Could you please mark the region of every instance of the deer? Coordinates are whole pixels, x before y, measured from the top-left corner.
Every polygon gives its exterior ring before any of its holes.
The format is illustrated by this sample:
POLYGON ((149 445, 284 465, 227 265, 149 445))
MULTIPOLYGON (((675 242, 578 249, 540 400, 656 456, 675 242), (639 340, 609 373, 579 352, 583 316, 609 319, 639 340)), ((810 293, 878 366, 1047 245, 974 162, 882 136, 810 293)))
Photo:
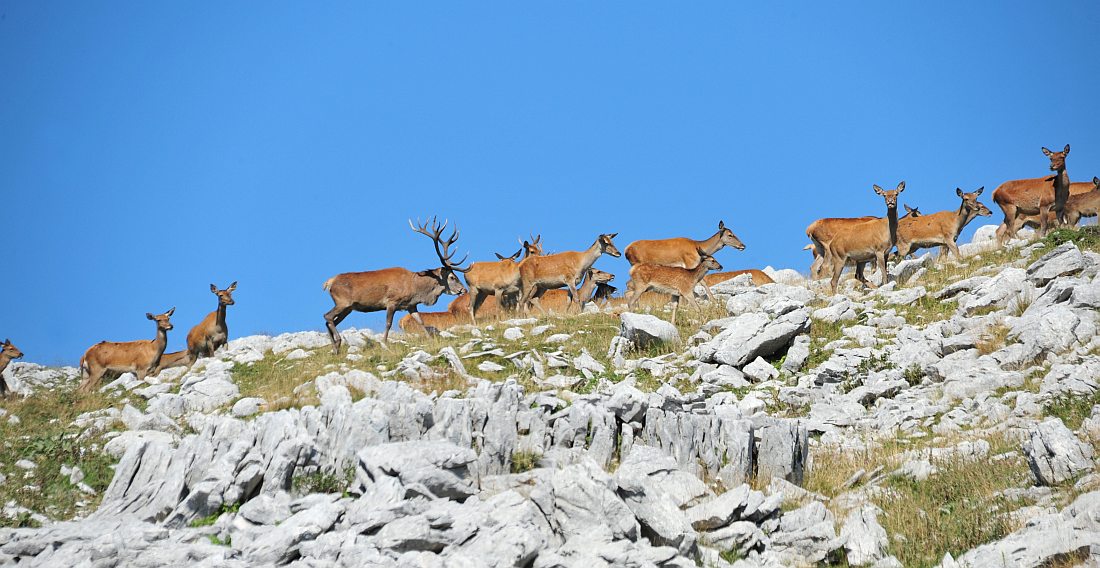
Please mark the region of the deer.
POLYGON ((721 283, 745 274, 750 274, 754 285, 757 286, 774 283, 773 279, 761 270, 757 269, 747 269, 732 271, 708 274, 703 278, 704 285, 708 287, 721 283))
POLYGON ((175 311, 175 307, 159 315, 146 312, 146 318, 156 323, 156 334, 154 339, 125 342, 112 342, 102 341, 89 348, 82 357, 79 363, 82 381, 78 388, 80 392, 90 392, 107 372, 121 373, 130 372, 134 373, 139 381, 156 371, 167 344, 167 332, 174 328, 169 319, 175 311))
POLYGON ((23 358, 24 353, 11 343, 10 339, 5 339, 3 343, 0 343, 0 397, 8 397, 10 390, 3 376, 4 371, 12 360, 23 358))
POLYGON ((683 237, 655 240, 640 240, 630 243, 625 250, 626 258, 631 265, 645 264, 693 269, 700 263, 703 256, 713 255, 726 245, 742 251, 746 248, 742 241, 720 220, 717 232, 709 238, 702 240, 695 240, 683 237))
MULTIPOLYGON (((629 309, 633 310, 642 294, 648 291, 655 291, 671 295, 674 303, 672 319, 672 324, 676 322, 679 304, 682 298, 686 298, 694 307, 699 305, 694 296, 694 290, 709 270, 722 270, 721 264, 711 256, 705 255, 697 266, 692 269, 645 264, 639 264, 632 267, 630 273, 632 279, 628 282, 626 296, 629 309)), ((707 289, 708 298, 713 299, 707 289)))
POLYGON ((409 220, 410 229, 431 238, 441 267, 415 272, 398 267, 362 272, 341 273, 325 281, 322 288, 329 292, 334 302, 334 307, 324 315, 328 331, 333 343, 333 354, 338 354, 343 341, 336 327, 353 311, 368 312, 386 310, 386 323, 382 341, 388 344, 388 335, 396 310, 406 310, 418 323, 423 324, 417 311, 417 305, 433 306, 442 294, 457 295, 467 291, 456 274, 467 270, 460 266, 466 257, 457 263, 452 261, 455 251, 450 251, 450 247, 457 241, 459 233, 456 225, 449 238, 443 240, 442 235, 448 225, 446 220, 441 227, 434 216, 429 230, 427 221, 422 225, 415 225, 409 220))
POLYGON ((896 243, 898 258, 904 258, 915 249, 939 246, 960 258, 960 253, 955 241, 966 225, 978 216, 991 216, 992 212, 977 199, 984 192, 984 186, 969 194, 957 188, 956 193, 962 200, 959 209, 955 211, 942 211, 917 218, 899 218, 896 243))
MULTIPOLYGON (((826 248, 826 243, 832 239, 837 233, 845 227, 880 218, 873 215, 853 218, 825 218, 816 220, 807 227, 806 232, 812 243, 803 248, 803 250, 811 250, 814 258, 811 268, 811 279, 819 279, 824 276, 825 264, 829 259, 829 254, 826 248)), ((911 207, 905 204, 906 213, 904 217, 918 217, 922 214, 917 207, 911 207)))
MULTIPOLYGON (((1022 214, 1017 214, 1017 230, 1025 227, 1029 227, 1038 230, 1041 225, 1040 215, 1022 214)), ((1093 190, 1094 184, 1090 182, 1071 182, 1066 207, 1068 207, 1069 201, 1075 197, 1089 192, 1093 190)), ((996 237, 999 243, 1008 239, 1006 224, 1002 223, 996 228, 996 237)), ((1055 222, 1054 218, 1055 213, 1049 209, 1043 213, 1049 226, 1055 222)))
POLYGON ((1100 211, 1100 177, 1094 176, 1092 183, 1093 187, 1090 191, 1074 195, 1072 192, 1065 205, 1065 217, 1066 223, 1070 226, 1076 226, 1081 218, 1096 217, 1100 211))
POLYGON ((868 287, 874 287, 864 276, 864 263, 876 260, 883 284, 887 283, 886 258, 896 243, 898 222, 897 209, 897 197, 905 190, 905 182, 901 181, 895 190, 885 190, 877 185, 873 185, 874 192, 883 197, 887 207, 887 216, 843 227, 824 247, 829 252, 832 269, 831 289, 835 295, 845 264, 850 260, 856 263, 856 278, 868 287))
POLYGON ((491 293, 495 297, 497 304, 503 306, 505 295, 517 295, 520 291, 520 272, 519 265, 516 261, 520 254, 526 253, 525 257, 538 256, 542 255, 541 235, 528 241, 523 239, 521 249, 508 258, 496 252, 497 262, 473 262, 465 273, 466 283, 470 291, 469 302, 469 318, 477 326, 476 312, 491 293))
POLYGON ((1055 174, 1050 177, 1005 181, 993 191, 993 200, 1004 212, 1003 231, 998 229, 998 243, 1003 246, 1005 241, 1010 238, 1016 238, 1016 233, 1023 224, 1021 217, 1032 215, 1038 216, 1039 224, 1039 236, 1045 236, 1051 220, 1057 225, 1064 221, 1064 206, 1070 194, 1070 182, 1066 169, 1066 158, 1071 149, 1068 143, 1062 152, 1053 152, 1045 147, 1040 148, 1050 161, 1050 168, 1055 174), (1054 220, 1045 212, 1053 211, 1054 220))
POLYGON ((218 299, 218 305, 216 310, 211 312, 197 325, 192 328, 187 335, 187 349, 180 351, 164 354, 158 367, 157 374, 163 369, 180 366, 191 366, 201 357, 207 357, 211 356, 228 341, 228 330, 226 322, 226 307, 235 304, 232 295, 238 285, 235 281, 225 289, 218 289, 215 284, 210 284, 210 290, 218 299))
POLYGON ((606 254, 616 258, 622 255, 613 243, 613 239, 618 233, 600 234, 592 245, 584 251, 570 251, 548 255, 527 257, 520 264, 520 276, 521 290, 519 305, 525 314, 529 312, 530 304, 534 303, 541 311, 545 312, 539 303, 538 295, 543 291, 564 286, 568 288, 570 297, 577 302, 577 288, 582 277, 601 255, 606 254))
POLYGON ((544 291, 539 299, 540 303, 544 310, 554 311, 563 313, 567 312, 574 303, 579 304, 580 311, 583 311, 585 304, 593 300, 599 286, 607 286, 615 278, 613 274, 591 267, 586 273, 583 284, 578 288, 575 301, 571 301, 567 291, 559 289, 544 291))

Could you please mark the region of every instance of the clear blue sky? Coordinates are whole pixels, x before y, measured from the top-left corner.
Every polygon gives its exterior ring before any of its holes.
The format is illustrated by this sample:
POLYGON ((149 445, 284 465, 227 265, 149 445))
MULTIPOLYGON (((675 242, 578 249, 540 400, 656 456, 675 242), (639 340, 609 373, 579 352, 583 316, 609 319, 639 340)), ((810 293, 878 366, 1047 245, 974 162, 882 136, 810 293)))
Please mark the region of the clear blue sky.
MULTIPOLYGON (((154 327, 143 314, 178 306, 168 349, 182 349, 187 331, 217 304, 208 284, 240 283, 228 317, 231 336, 323 328, 322 314, 333 305, 320 283, 339 272, 401 266, 421 270, 439 265, 428 240, 408 230, 406 218, 438 214, 461 224, 460 249, 478 260, 518 249, 517 237, 540 231, 550 252, 584 248, 601 232, 618 232, 620 249, 634 239, 709 235, 722 218, 749 247, 718 254, 727 269, 772 265, 807 270, 804 227, 817 217, 880 214, 884 207, 870 187, 908 181, 902 201, 928 212, 957 207, 954 188, 987 187, 983 201, 1001 215, 988 196, 1002 180, 1045 175, 1047 161, 1038 148, 1073 144, 1068 173, 1077 181, 1100 174, 1100 2, 1021 2, 361 3, 1 2, 0 6, 0 294, 0 337, 9 337, 35 362, 72 364, 95 341, 151 338, 154 327)), ((627 262, 606 257, 596 265, 617 273, 625 286, 627 262)), ((381 316, 355 314, 343 326, 379 327, 381 316)))

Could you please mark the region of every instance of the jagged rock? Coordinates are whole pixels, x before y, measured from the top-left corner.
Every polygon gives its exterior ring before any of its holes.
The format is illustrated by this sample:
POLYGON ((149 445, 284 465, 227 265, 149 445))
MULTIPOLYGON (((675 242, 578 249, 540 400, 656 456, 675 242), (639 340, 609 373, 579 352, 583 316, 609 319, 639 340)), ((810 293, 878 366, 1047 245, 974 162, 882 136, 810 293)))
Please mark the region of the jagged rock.
POLYGON ((1100 377, 1100 357, 1093 356, 1087 358, 1079 364, 1059 364, 1052 367, 1043 380, 1040 393, 1054 395, 1089 396, 1100 389, 1100 385, 1096 382, 1100 377))
POLYGON ((1094 452, 1091 446, 1082 442, 1057 418, 1051 418, 1029 429, 1029 438, 1024 445, 1024 451, 1027 456, 1030 468, 1039 485, 1055 485, 1093 469, 1094 465, 1092 460, 1094 452))
POLYGON ((806 335, 798 335, 794 340, 788 350, 785 358, 781 367, 782 371, 792 374, 797 373, 801 371, 809 357, 810 353, 810 338, 806 335))
POLYGON ((807 428, 801 422, 793 420, 769 419, 755 430, 759 441, 757 452, 757 469, 760 476, 784 479, 801 486, 809 449, 807 428))
POLYGON ((1062 244, 1045 254, 1029 266, 1026 272, 1027 278, 1034 286, 1043 286, 1057 277, 1076 274, 1089 267, 1092 263, 1071 241, 1062 244))
POLYGON ((290 503, 290 496, 283 492, 270 495, 262 494, 250 500, 239 508, 239 514, 250 522, 261 525, 277 525, 291 516, 290 503))
POLYGON ((518 327, 511 327, 506 329, 503 333, 503 338, 509 341, 515 341, 524 338, 523 330, 518 327))
POLYGON ((932 266, 934 260, 931 253, 926 253, 914 259, 903 260, 895 264, 887 270, 892 279, 898 283, 898 285, 902 285, 909 281, 920 269, 932 266))
POLYGON ((770 536, 772 550, 782 553, 781 557, 790 563, 801 562, 817 564, 844 545, 843 539, 837 537, 834 527, 834 517, 821 502, 815 501, 804 506, 781 515, 779 529, 770 536))
POLYGON ((343 513, 343 507, 335 503, 324 503, 292 515, 280 524, 268 531, 264 532, 241 548, 242 555, 246 561, 255 565, 262 564, 285 564, 297 556, 297 547, 304 541, 312 540, 332 527, 343 513))
MULTIPOLYGON (((1026 281, 1024 269, 1015 268, 1005 268, 1000 273, 977 284, 971 291, 961 296, 958 301, 960 313, 969 315, 980 309, 992 306, 1006 306, 1023 292, 1028 285, 1026 281)), ((940 295, 941 299, 947 297, 945 288, 940 295)))
POLYGON ((872 505, 866 505, 860 508, 853 509, 846 518, 840 534, 841 539, 844 539, 848 563, 852 566, 866 566, 874 563, 885 556, 885 552, 889 543, 886 531, 877 521, 878 509, 872 505))
POLYGON ((635 446, 628 457, 616 472, 615 479, 619 494, 641 524, 643 531, 655 544, 675 547, 681 554, 689 555, 696 546, 697 535, 691 524, 680 509, 684 502, 685 493, 702 492, 684 486, 702 486, 701 482, 692 475, 683 476, 675 467, 675 462, 655 449, 635 446), (648 460, 644 463, 638 458, 644 454, 656 457, 665 467, 660 467, 648 460))
POLYGON ((1035 309, 1029 307, 1022 317, 1007 319, 1010 330, 1009 338, 1018 340, 1030 350, 1061 353, 1077 345, 1088 343, 1097 333, 1096 321, 1098 317, 1094 311, 1078 311, 1062 304, 1058 304, 1035 309))
POLYGON ((357 479, 365 491, 389 477, 396 478, 404 489, 407 497, 422 495, 430 498, 443 497, 462 500, 476 492, 470 476, 469 466, 478 458, 470 448, 463 448, 449 442, 437 441, 412 441, 383 444, 363 449, 358 455, 357 479))
POLYGON ((846 321, 855 320, 859 315, 850 299, 844 298, 839 301, 827 307, 818 309, 813 312, 813 318, 830 323, 836 323, 840 321, 846 321))
POLYGON ((264 399, 255 397, 247 397, 239 400, 232 406, 231 413, 234 417, 241 418, 247 417, 255 414, 259 411, 261 406, 265 403, 264 399))
POLYGON ((749 313, 733 318, 715 338, 693 349, 701 361, 714 363, 720 363, 740 368, 756 358, 774 355, 786 349, 796 336, 809 330, 810 322, 808 309, 802 308, 772 319, 767 315, 759 312, 749 313))
POLYGON ((743 368, 742 371, 746 377, 752 378, 754 382, 762 382, 774 379, 779 377, 779 373, 774 366, 769 363, 762 358, 758 357, 743 368))
POLYGON ((654 343, 675 343, 680 341, 679 331, 670 323, 651 315, 626 312, 620 315, 621 323, 620 336, 625 338, 638 347, 643 348, 654 343))

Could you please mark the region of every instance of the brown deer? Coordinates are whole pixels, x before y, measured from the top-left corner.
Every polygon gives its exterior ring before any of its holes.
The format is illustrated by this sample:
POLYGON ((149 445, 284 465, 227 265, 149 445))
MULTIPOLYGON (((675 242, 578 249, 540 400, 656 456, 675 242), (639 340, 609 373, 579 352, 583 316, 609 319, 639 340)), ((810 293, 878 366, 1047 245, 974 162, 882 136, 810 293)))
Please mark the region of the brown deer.
MULTIPOLYGON (((694 295, 694 290, 709 270, 721 270, 722 266, 712 256, 704 255, 699 265, 692 269, 644 264, 635 265, 631 269, 631 279, 628 283, 626 295, 628 307, 634 309, 642 292, 655 291, 671 295, 674 303, 672 321, 675 325, 680 300, 685 297, 694 306, 699 305, 694 295)), ((708 299, 710 296, 709 289, 707 289, 708 299)))
POLYGON ((577 290, 577 295, 575 299, 570 298, 568 291, 560 289, 548 290, 544 291, 539 299, 540 304, 544 310, 562 313, 568 312, 573 305, 578 304, 581 312, 586 304, 593 300, 599 286, 607 286, 614 278, 614 274, 593 268, 590 268, 586 274, 583 284, 577 290))
POLYGON ((883 284, 887 283, 886 258, 896 243, 898 222, 897 209, 897 199, 905 187, 905 182, 901 181, 895 190, 884 190, 877 185, 873 186, 875 192, 884 198, 887 208, 887 216, 843 227, 825 246, 830 256, 832 270, 831 289, 836 293, 840 277, 847 262, 852 260, 856 265, 856 279, 870 287, 874 287, 864 276, 864 263, 877 260, 883 284))
POLYGON ((364 312, 386 310, 386 324, 382 342, 388 342, 388 334, 396 310, 405 310, 422 325, 417 309, 418 304, 434 305, 442 293, 456 295, 467 291, 455 273, 467 270, 459 266, 465 259, 456 263, 451 262, 455 252, 448 249, 459 239, 457 226, 449 238, 443 240, 441 236, 447 225, 446 220, 441 227, 433 216, 430 230, 424 225, 414 226, 410 219, 409 224, 413 231, 427 236, 432 239, 441 267, 417 272, 398 267, 362 272, 342 273, 327 280, 323 285, 323 289, 329 291, 335 306, 325 314, 326 326, 333 343, 333 350, 337 355, 343 341, 336 327, 353 311, 364 312))
POLYGON ((0 346, 0 397, 5 397, 9 394, 10 390, 3 376, 4 371, 12 360, 23 358, 24 353, 11 343, 10 339, 6 339, 0 346))
MULTIPOLYGON (((1093 182, 1071 182, 1066 207, 1068 207, 1069 201, 1076 196, 1082 195, 1088 193, 1093 190, 1094 186, 1093 182)), ((1028 227, 1039 230, 1041 225, 1041 220, 1039 215, 1017 214, 1017 230, 1028 227)), ((1008 239, 1006 225, 1003 223, 997 227, 996 236, 998 243, 1008 239)), ((1049 209, 1042 214, 1045 216, 1048 227, 1056 222, 1055 217, 1056 213, 1049 209)))
POLYGON ((82 381, 78 389, 81 392, 90 392, 107 372, 119 373, 134 372, 139 381, 155 371, 158 367, 167 343, 167 332, 173 328, 170 319, 175 307, 160 315, 146 314, 147 319, 154 321, 156 325, 156 334, 154 339, 125 342, 99 342, 88 349, 80 360, 80 368, 82 381))
POLYGON ((707 274, 703 280, 705 286, 709 287, 722 282, 735 278, 744 274, 750 274, 754 285, 757 286, 774 283, 774 280, 764 272, 758 269, 746 269, 726 272, 707 274))
POLYGON ((717 232, 705 240, 695 240, 683 237, 655 240, 641 240, 632 242, 625 249, 626 258, 631 265, 645 264, 693 269, 701 262, 702 256, 714 254, 726 245, 743 251, 746 247, 737 236, 720 221, 717 232))
POLYGON ((966 225, 978 216, 991 216, 992 212, 977 199, 985 191, 983 187, 967 194, 957 187, 956 193, 962 200, 959 209, 955 211, 943 211, 916 218, 900 218, 897 233, 897 253, 899 258, 904 258, 913 251, 920 248, 941 247, 941 251, 948 250, 958 259, 960 255, 956 242, 957 238, 966 225))
POLYGON ((1050 177, 1013 180, 1003 183, 993 191, 993 199, 1004 213, 1003 231, 998 230, 998 241, 1001 246, 1008 238, 1016 238, 1016 233, 1023 224, 1021 217, 1032 215, 1038 216, 1039 224, 1039 235, 1044 236, 1051 221, 1057 224, 1064 220, 1063 210, 1070 193, 1070 184, 1065 161, 1071 147, 1067 144, 1062 152, 1052 152, 1043 146, 1042 151, 1050 159, 1050 170, 1056 173, 1050 177), (1054 215, 1045 215, 1049 211, 1053 211, 1054 215))
POLYGON ((520 264, 520 274, 521 292, 518 306, 527 313, 532 302, 543 311, 537 295, 543 291, 564 286, 569 289, 570 297, 577 299, 577 288, 582 277, 602 254, 608 254, 614 257, 620 257, 621 253, 615 246, 612 240, 618 233, 599 235, 594 243, 584 251, 570 251, 543 256, 534 256, 524 259, 520 264))
POLYGON ((466 283, 469 289, 469 318, 476 326, 477 322, 476 316, 485 299, 491 294, 495 297, 497 304, 503 306, 505 296, 517 295, 520 291, 520 272, 519 265, 516 261, 520 254, 526 253, 525 257, 538 256, 542 255, 541 235, 529 241, 522 241, 522 248, 510 257, 505 257, 496 252, 497 262, 473 262, 465 273, 466 283))
MULTIPOLYGON (((814 258, 811 268, 811 279, 819 279, 825 277, 825 265, 829 260, 830 255, 826 249, 826 244, 834 238, 839 231, 848 226, 855 225, 871 220, 880 219, 874 215, 854 218, 825 218, 816 220, 807 227, 806 232, 812 243, 803 250, 811 250, 814 258)), ((922 216, 918 208, 903 205, 907 213, 901 218, 922 216)))
POLYGON ((187 350, 163 354, 156 373, 164 369, 173 367, 193 365, 201 357, 208 357, 213 355, 215 351, 227 343, 228 339, 228 330, 226 322, 226 307, 235 304, 232 295, 237 286, 237 282, 233 282, 227 289, 220 290, 212 283, 209 290, 218 297, 218 306, 216 310, 211 312, 197 325, 190 330, 187 336, 187 350))
POLYGON ((1093 187, 1090 191, 1075 195, 1071 194, 1067 202, 1064 210, 1066 223, 1070 226, 1076 226, 1081 218, 1096 217, 1100 211, 1100 177, 1094 177, 1092 181, 1093 187))

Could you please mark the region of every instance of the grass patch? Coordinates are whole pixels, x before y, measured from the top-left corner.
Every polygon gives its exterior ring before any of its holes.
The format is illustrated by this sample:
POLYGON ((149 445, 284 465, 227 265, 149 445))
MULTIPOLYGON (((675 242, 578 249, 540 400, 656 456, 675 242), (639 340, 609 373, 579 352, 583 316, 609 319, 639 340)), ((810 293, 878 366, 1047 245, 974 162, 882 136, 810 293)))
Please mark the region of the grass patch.
POLYGON ((514 474, 529 471, 535 468, 541 459, 542 454, 534 451, 525 450, 512 453, 511 460, 510 471, 514 474))
POLYGON ((1007 338, 1012 329, 1002 323, 998 322, 988 327, 982 334, 975 346, 979 353, 983 355, 989 354, 1001 349, 1007 344, 1007 338))
POLYGON ((834 352, 830 349, 824 347, 832 342, 844 338, 843 332, 844 326, 842 322, 832 322, 811 318, 809 337, 810 337, 810 354, 804 366, 807 370, 815 368, 826 361, 834 352))
POLYGON ((1095 252, 1100 252, 1100 225, 1090 225, 1074 228, 1061 228, 1051 231, 1040 241, 1044 246, 1042 252, 1044 253, 1058 246, 1067 242, 1073 242, 1078 248, 1095 252))
POLYGON ((1090 395, 1065 394, 1055 397, 1044 404, 1043 411, 1045 417, 1057 417, 1071 430, 1075 431, 1079 429, 1084 419, 1090 416, 1094 405, 1100 404, 1100 392, 1095 392, 1090 395))
POLYGON ((347 490, 355 475, 355 466, 349 466, 338 472, 320 470, 293 476, 291 486, 294 495, 307 495, 315 493, 323 493, 327 494, 336 493, 346 494, 347 490))
POLYGON ((937 299, 930 295, 926 295, 909 304, 896 306, 897 313, 909 324, 919 327, 933 322, 947 320, 955 314, 957 309, 957 304, 954 300, 942 301, 937 299))
MULTIPOLYGON (((79 429, 69 424, 82 413, 119 405, 117 398, 101 393, 77 394, 74 384, 55 391, 44 391, 27 398, 4 400, 4 409, 21 420, 17 425, 0 420, 0 435, 5 442, 0 448, 0 471, 8 478, 0 487, 0 503, 12 502, 54 520, 66 520, 95 509, 113 477, 116 460, 103 452, 105 433, 79 429), (95 495, 84 494, 60 472, 62 465, 80 468, 84 473, 83 482, 96 491, 95 495), (36 468, 24 470, 13 465, 20 460, 30 460, 36 464, 36 468)), ((13 519, 0 517, 0 526, 28 526, 34 522, 25 514, 13 519)))

